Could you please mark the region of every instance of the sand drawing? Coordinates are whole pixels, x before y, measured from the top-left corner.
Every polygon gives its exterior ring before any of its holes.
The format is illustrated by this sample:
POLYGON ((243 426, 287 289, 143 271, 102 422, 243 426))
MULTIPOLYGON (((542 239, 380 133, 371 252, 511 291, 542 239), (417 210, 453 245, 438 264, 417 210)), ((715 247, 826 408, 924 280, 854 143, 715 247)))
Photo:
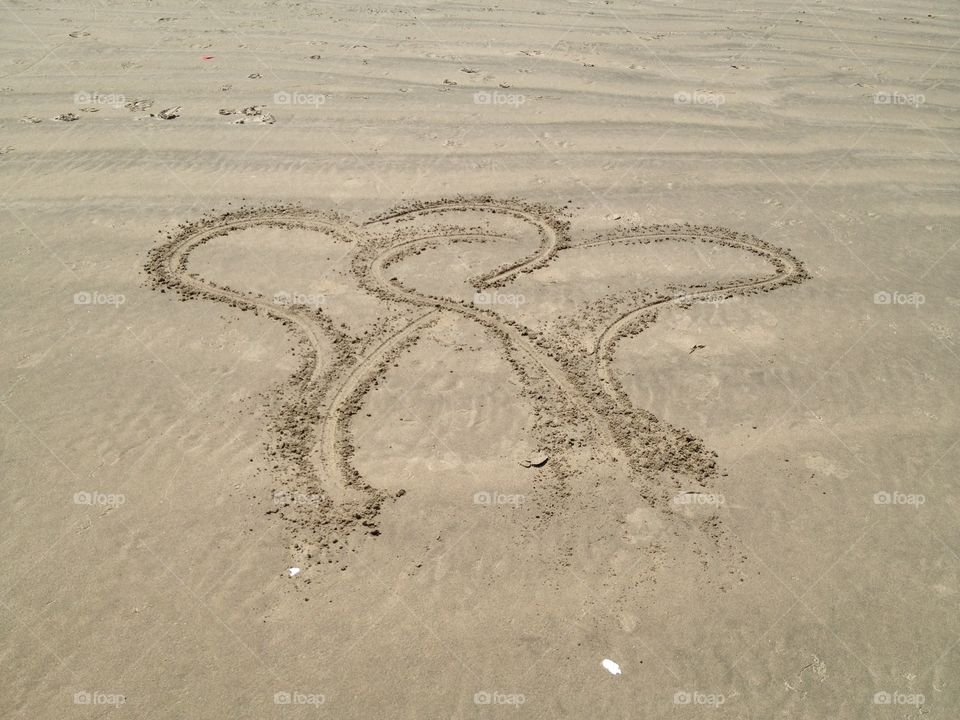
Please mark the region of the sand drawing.
MULTIPOLYGON (((719 478, 718 458, 692 433, 670 425, 632 403, 611 366, 620 340, 649 328, 663 311, 774 290, 807 279, 802 263, 789 252, 749 235, 714 226, 656 225, 620 228, 606 235, 574 244, 564 210, 513 199, 458 197, 430 202, 411 202, 358 224, 342 216, 291 206, 248 207, 181 225, 151 252, 146 268, 152 285, 161 292, 174 291, 183 300, 214 300, 279 321, 299 339, 304 362, 279 390, 268 452, 280 485, 316 501, 285 504, 274 511, 293 525, 298 545, 315 562, 334 562, 336 553, 380 532, 380 515, 387 504, 409 500, 370 483, 355 469, 351 420, 362 408, 366 394, 402 353, 445 316, 476 322, 521 379, 522 393, 535 411, 534 439, 542 454, 536 472, 549 474, 558 500, 539 509, 541 523, 562 509, 563 489, 576 482, 585 458, 595 467, 607 464, 628 472, 644 501, 655 510, 669 515, 671 499, 681 490, 714 488, 719 478), (466 213, 472 218, 497 216, 525 224, 538 237, 538 247, 524 256, 506 258, 500 266, 481 270, 469 281, 478 294, 506 287, 523 274, 536 273, 569 250, 659 243, 705 243, 752 254, 769 264, 770 273, 728 281, 657 290, 641 289, 606 296, 548 324, 549 331, 531 329, 483 304, 420 292, 394 276, 390 268, 403 260, 449 243, 510 242, 510 236, 493 227, 452 225, 450 219, 466 213), (350 246, 352 272, 361 291, 377 297, 385 312, 375 331, 353 337, 317 307, 277 303, 273 298, 220 285, 190 272, 191 252, 216 238, 228 238, 233 231, 258 226, 315 230, 350 246), (319 357, 332 344, 334 358, 319 357)), ((718 533, 716 516, 702 521, 706 534, 718 533)))

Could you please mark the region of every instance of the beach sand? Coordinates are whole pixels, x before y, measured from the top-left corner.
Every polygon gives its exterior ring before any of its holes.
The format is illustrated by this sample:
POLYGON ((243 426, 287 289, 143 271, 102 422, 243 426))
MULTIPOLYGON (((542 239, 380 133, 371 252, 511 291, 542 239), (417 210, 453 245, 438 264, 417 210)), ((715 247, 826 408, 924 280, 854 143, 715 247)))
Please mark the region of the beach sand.
POLYGON ((64 7, 21 1, 0 8, 0 411, 3 523, 0 575, 0 715, 14 717, 636 718, 951 718, 960 706, 960 557, 958 467, 958 30, 948 2, 882 4, 532 2, 503 6, 416 2, 388 5, 239 2, 102 3, 64 7))

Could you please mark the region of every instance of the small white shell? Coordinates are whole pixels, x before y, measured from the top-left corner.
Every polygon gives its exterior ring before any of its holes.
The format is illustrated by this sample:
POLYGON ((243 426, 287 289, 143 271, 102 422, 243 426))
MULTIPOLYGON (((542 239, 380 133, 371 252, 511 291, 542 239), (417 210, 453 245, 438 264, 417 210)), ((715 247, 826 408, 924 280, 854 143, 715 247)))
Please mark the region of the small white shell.
POLYGON ((617 675, 622 674, 619 664, 609 659, 603 659, 601 665, 613 675, 617 675))

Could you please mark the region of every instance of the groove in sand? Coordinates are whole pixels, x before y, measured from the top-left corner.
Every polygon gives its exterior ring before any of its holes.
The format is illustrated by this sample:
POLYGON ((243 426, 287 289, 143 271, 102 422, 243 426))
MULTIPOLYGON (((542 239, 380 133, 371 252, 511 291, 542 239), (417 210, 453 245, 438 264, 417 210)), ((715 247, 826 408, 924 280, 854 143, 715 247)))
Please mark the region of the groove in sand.
POLYGON ((519 201, 480 197, 407 204, 357 226, 340 217, 307 211, 297 205, 247 209, 181 226, 150 254, 147 269, 153 285, 162 292, 171 288, 185 300, 203 298, 268 316, 297 333, 303 350, 304 363, 280 392, 284 400, 275 420, 272 456, 288 468, 281 481, 300 492, 315 492, 318 501, 310 506, 289 505, 277 510, 299 530, 296 549, 333 561, 329 553, 346 547, 357 531, 378 536, 378 515, 393 496, 366 483, 352 464, 351 419, 360 409, 363 398, 393 360, 445 312, 474 321, 497 340, 503 355, 524 380, 525 392, 537 405, 537 416, 544 420, 540 446, 558 461, 548 465, 561 484, 571 482, 578 472, 562 459, 573 448, 588 446, 598 461, 622 463, 636 475, 643 498, 664 513, 675 489, 656 480, 658 471, 680 474, 704 486, 718 474, 714 458, 691 433, 667 425, 648 412, 634 408, 609 368, 619 340, 648 326, 662 307, 684 307, 696 301, 769 291, 807 278, 801 263, 788 252, 752 237, 720 228, 683 225, 635 228, 579 245, 570 245, 569 224, 552 208, 519 201), (595 247, 615 243, 706 242, 756 253, 775 267, 773 275, 693 288, 680 296, 657 296, 630 307, 604 309, 588 353, 583 353, 567 331, 548 338, 498 314, 459 299, 425 294, 406 287, 386 271, 392 264, 444 242, 503 240, 506 235, 451 227, 410 237, 408 222, 434 214, 461 212, 497 213, 532 225, 540 240, 535 252, 477 275, 472 281, 477 290, 502 286, 520 275, 544 267, 566 249, 595 247), (338 330, 322 312, 301 306, 279 306, 261 295, 235 290, 192 275, 189 271, 190 252, 213 239, 255 225, 318 230, 355 246, 351 267, 360 287, 379 298, 395 317, 364 344, 338 330), (335 350, 332 364, 323 370, 319 353, 331 341, 335 350), (590 430, 585 436, 573 430, 585 422, 590 430), (310 458, 315 448, 321 459, 314 465, 310 458))

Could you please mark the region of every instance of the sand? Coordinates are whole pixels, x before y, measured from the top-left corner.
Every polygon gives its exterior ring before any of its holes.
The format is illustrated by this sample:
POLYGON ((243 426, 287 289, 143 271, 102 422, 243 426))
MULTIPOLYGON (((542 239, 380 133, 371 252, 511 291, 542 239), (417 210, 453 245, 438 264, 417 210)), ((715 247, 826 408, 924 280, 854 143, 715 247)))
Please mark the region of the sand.
POLYGON ((4 717, 659 718, 951 718, 960 704, 957 386, 957 23, 948 4, 613 3, 461 4, 117 3, 62 8, 24 1, 5 6, 0 34, 0 208, 3 212, 0 386, 4 506, 0 710, 4 717))

